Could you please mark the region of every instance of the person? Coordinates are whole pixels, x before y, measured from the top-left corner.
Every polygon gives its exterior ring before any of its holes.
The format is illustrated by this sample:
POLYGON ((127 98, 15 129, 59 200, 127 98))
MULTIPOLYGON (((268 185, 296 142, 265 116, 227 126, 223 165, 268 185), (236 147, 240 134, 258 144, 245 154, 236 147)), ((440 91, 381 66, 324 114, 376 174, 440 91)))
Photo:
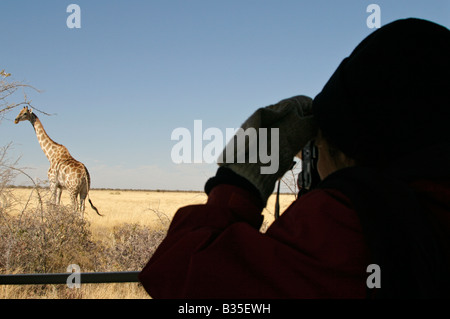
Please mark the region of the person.
POLYGON ((410 18, 392 22, 371 33, 341 63, 319 94, 312 100, 304 96, 297 96, 258 110, 243 124, 243 128, 279 128, 279 170, 274 174, 261 174, 261 163, 226 161, 220 165, 215 176, 206 182, 207 204, 181 207, 174 216, 166 237, 140 273, 138 278, 152 298, 449 298, 450 248, 450 61, 450 31, 441 25, 425 20, 410 18), (294 201, 263 234, 259 231, 263 218, 261 213, 277 181, 289 168, 294 157, 311 138, 315 140, 319 155, 317 167, 321 180, 317 186, 294 201), (378 285, 370 285, 371 276, 370 265, 376 265, 380 273, 378 285))

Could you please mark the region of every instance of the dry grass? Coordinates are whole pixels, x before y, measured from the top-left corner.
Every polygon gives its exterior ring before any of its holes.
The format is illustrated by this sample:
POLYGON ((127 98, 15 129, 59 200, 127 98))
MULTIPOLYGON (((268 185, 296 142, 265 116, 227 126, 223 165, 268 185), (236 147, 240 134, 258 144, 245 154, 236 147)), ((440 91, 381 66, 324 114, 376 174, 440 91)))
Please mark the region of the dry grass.
MULTIPOLYGON (((207 198, 204 193, 186 192, 104 190, 91 190, 90 197, 94 204, 104 216, 100 217, 86 204, 85 224, 80 224, 74 229, 76 223, 63 223, 60 219, 72 218, 52 213, 44 219, 49 222, 45 231, 53 234, 56 227, 59 232, 52 246, 47 243, 48 251, 35 249, 40 241, 31 242, 33 249, 27 247, 23 244, 20 252, 25 264, 16 263, 13 268, 13 258, 7 270, 0 260, 0 271, 4 273, 43 272, 48 269, 52 272, 65 272, 69 263, 79 264, 82 271, 113 271, 140 270, 146 262, 162 239, 169 223, 178 208, 188 205, 204 203, 207 198), (66 254, 67 247, 63 246, 61 238, 74 248, 71 254, 66 254), (42 258, 47 258, 46 269, 40 269, 35 263, 41 265, 42 258), (48 249, 60 250, 56 257, 52 255, 50 260, 48 249), (71 241, 65 240, 69 236, 76 237, 71 241), (80 235, 86 236, 84 240, 78 240, 80 235), (75 232, 78 236, 72 236, 75 232)), ((121 298, 149 298, 142 287, 137 283, 123 283, 119 284, 82 284, 80 289, 69 289, 64 285, 32 286, 0 286, 0 298, 73 298, 98 299, 121 298)), ((39 211, 40 201, 45 203, 48 199, 48 192, 44 191, 39 192, 17 188, 8 193, 11 198, 7 216, 11 217, 9 226, 14 218, 20 218, 21 226, 26 218, 31 221, 25 233, 32 234, 31 228, 38 232, 40 228, 35 226, 41 218, 42 210, 39 211), (33 218, 34 213, 36 222, 32 222, 33 218)), ((275 196, 271 196, 264 212, 266 228, 273 220, 273 209, 275 205, 275 196)), ((295 195, 281 195, 281 212, 295 199, 295 195)), ((70 202, 67 193, 63 192, 62 203, 69 206, 70 202)), ((0 228, 5 234, 0 234, 6 242, 5 229, 0 228)), ((70 209, 66 209, 64 214, 69 214, 70 209)), ((15 233, 24 234, 23 229, 15 233)))
POLYGON ((66 285, 29 286, 4 286, 0 285, 0 299, 148 299, 150 298, 140 284, 136 283, 111 283, 109 284, 82 284, 80 288, 69 289, 66 285))

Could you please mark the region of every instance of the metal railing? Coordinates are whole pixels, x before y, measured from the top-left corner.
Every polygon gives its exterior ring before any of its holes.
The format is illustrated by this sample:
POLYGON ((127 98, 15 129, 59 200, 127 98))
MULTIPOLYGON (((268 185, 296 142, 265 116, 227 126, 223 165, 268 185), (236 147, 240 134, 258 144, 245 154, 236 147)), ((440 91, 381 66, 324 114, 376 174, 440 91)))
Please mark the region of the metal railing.
POLYGON ((37 273, 27 274, 14 274, 0 275, 0 285, 24 285, 47 284, 66 284, 70 281, 70 277, 75 275, 79 276, 78 279, 81 284, 96 283, 115 283, 138 282, 138 277, 139 271, 128 271, 124 272, 98 272, 62 273, 49 273, 41 274, 37 273))

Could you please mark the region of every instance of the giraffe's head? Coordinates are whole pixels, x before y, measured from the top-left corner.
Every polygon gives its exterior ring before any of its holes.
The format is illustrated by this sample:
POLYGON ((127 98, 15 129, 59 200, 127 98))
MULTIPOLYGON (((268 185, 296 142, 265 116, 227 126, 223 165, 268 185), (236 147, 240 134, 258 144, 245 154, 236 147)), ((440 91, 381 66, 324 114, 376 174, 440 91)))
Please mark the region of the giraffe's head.
POLYGON ((26 106, 27 107, 24 107, 15 119, 15 124, 17 124, 21 121, 25 121, 26 120, 31 121, 32 117, 32 110, 30 109, 26 106))

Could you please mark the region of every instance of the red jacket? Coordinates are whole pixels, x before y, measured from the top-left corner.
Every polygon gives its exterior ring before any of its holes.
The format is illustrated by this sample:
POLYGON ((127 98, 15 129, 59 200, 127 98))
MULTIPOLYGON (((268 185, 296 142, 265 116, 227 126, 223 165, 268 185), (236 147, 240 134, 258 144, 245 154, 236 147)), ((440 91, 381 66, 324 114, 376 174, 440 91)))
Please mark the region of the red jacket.
MULTIPOLYGON (((369 252, 364 240, 360 223, 357 215, 344 195, 333 189, 316 189, 296 200, 269 228, 265 234, 258 232, 262 221, 261 209, 257 205, 257 199, 247 190, 232 185, 217 185, 210 193, 206 204, 183 207, 175 215, 166 237, 138 277, 152 298, 365 298, 367 291, 366 281, 368 276, 369 252)), ((414 186, 422 192, 422 198, 450 230, 450 186, 433 183, 419 183, 414 186)))

